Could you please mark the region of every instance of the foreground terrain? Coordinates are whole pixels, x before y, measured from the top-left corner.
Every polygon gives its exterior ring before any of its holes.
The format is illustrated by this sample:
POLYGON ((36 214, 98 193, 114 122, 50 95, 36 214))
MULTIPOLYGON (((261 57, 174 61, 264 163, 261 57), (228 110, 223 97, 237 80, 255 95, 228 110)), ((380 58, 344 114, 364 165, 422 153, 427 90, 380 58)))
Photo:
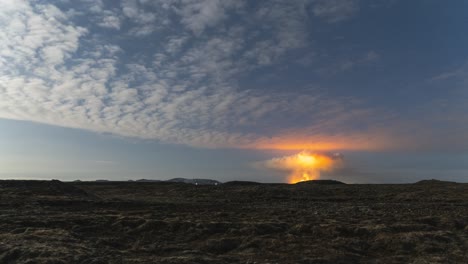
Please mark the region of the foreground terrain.
POLYGON ((93 182, 65 183, 58 181, 0 181, 0 263, 376 263, 468 263, 468 184, 460 184, 431 181, 402 185, 356 185, 307 183, 292 185, 235 182, 214 186, 198 186, 182 183, 152 182, 93 182))

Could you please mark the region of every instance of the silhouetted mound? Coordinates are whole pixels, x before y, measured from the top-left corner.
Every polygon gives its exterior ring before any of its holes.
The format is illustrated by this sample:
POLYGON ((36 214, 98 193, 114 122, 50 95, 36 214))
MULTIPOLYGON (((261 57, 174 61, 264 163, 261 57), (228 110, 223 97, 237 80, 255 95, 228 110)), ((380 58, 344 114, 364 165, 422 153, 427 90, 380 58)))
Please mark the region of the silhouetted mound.
POLYGON ((251 181, 230 181, 223 184, 225 186, 247 186, 258 185, 262 185, 262 183, 255 182, 251 181))
POLYGON ((415 184, 420 185, 441 185, 452 184, 456 184, 456 182, 446 181, 444 181, 432 179, 430 180, 422 180, 415 183, 415 184))
POLYGON ((217 181, 209 179, 193 179, 179 178, 176 178, 172 179, 166 181, 168 182, 185 183, 189 184, 200 185, 218 185, 221 183, 217 181))
POLYGON ((312 180, 308 181, 302 181, 295 184, 306 184, 323 185, 344 185, 345 183, 339 181, 333 180, 312 180))
POLYGON ((160 180, 156 180, 146 179, 138 179, 140 180, 136 180, 136 182, 160 182, 160 180))

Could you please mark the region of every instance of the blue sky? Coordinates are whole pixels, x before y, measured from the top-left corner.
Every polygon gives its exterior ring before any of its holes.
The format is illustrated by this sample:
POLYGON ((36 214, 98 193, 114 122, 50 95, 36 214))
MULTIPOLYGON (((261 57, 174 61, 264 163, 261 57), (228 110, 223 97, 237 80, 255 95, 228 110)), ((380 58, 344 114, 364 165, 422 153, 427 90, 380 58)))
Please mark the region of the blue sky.
POLYGON ((0 0, 0 173, 0 178, 116 179, 121 180, 144 178, 163 179, 177 177, 284 182, 284 173, 251 165, 256 162, 308 150, 320 152, 343 152, 345 166, 322 176, 350 182, 411 182, 419 179, 430 178, 464 181, 468 180, 468 66, 467 1, 412 1, 318 0, 272 1, 212 0, 36 1, 0 0))

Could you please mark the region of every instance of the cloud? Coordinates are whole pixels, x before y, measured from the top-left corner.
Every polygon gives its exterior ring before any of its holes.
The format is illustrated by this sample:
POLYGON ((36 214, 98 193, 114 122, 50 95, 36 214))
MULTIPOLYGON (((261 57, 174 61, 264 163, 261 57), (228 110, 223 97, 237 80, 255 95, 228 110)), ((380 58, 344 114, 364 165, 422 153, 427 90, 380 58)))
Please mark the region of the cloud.
MULTIPOLYGON (((155 73, 155 69, 137 63, 127 64, 128 72, 120 76, 116 75, 120 49, 114 45, 104 45, 97 43, 85 47, 81 54, 76 54, 81 41, 88 31, 72 25, 65 18, 65 14, 51 5, 31 5, 24 1, 23 5, 13 6, 10 12, 2 11, 2 25, 9 30, 2 31, 2 62, 8 63, 8 67, 2 67, 2 77, 0 77, 0 117, 19 119, 118 134, 128 136, 156 139, 165 142, 210 146, 233 144, 243 141, 244 133, 232 133, 227 130, 227 124, 238 116, 236 112, 230 109, 233 104, 255 105, 250 102, 262 103, 261 97, 250 98, 247 93, 237 93, 227 86, 214 89, 201 86, 188 89, 189 82, 180 82, 175 78, 179 73, 195 75, 196 66, 191 63, 201 63, 205 68, 205 75, 211 62, 196 57, 192 60, 189 55, 196 53, 197 49, 190 51, 185 56, 185 63, 180 64, 175 60, 168 62, 168 71, 175 70, 173 76, 164 72, 160 76, 155 73), (183 93, 169 90, 175 86, 180 86, 179 91, 187 91, 183 93), (213 116, 212 109, 218 110, 218 116, 213 116), (28 18, 20 21, 21 16, 28 18), (25 65, 32 65, 28 68, 24 69, 25 65), (26 73, 19 72, 22 68, 26 73)), ((223 49, 225 44, 215 40, 207 47, 223 49)), ((212 57, 221 56, 220 53, 214 52, 212 57)), ((197 81, 197 77, 189 76, 190 80, 197 81)), ((170 43, 173 49, 175 43, 170 43)))
POLYGON ((313 8, 313 14, 317 17, 321 18, 330 23, 334 23, 341 22, 350 18, 354 16, 359 10, 359 0, 317 0, 313 8))
POLYGON ((206 28, 212 27, 216 25, 227 17, 226 12, 229 12, 231 10, 240 8, 244 5, 244 1, 230 0, 188 0, 181 2, 183 4, 176 8, 176 13, 181 16, 181 23, 183 24, 196 35, 200 35, 206 28))
POLYGON ((372 50, 365 53, 357 55, 359 56, 353 55, 352 57, 348 55, 351 58, 341 58, 336 60, 332 62, 328 65, 322 66, 315 70, 320 74, 331 76, 344 72, 349 71, 361 66, 374 63, 380 59, 380 54, 372 50))
POLYGON ((87 33, 87 29, 66 24, 66 15, 53 5, 39 5, 34 8, 26 3, 18 0, 17 4, 7 4, 6 8, 2 8, 0 15, 0 21, 2 28, 0 37, 2 41, 0 48, 2 49, 1 58, 2 68, 9 72, 17 70, 14 66, 22 67, 24 71, 32 71, 39 66, 47 65, 47 67, 52 68, 64 62, 71 54, 77 50, 79 43, 79 39, 87 33))
POLYGON ((447 80, 448 79, 457 78, 468 79, 468 62, 465 63, 465 64, 450 71, 444 72, 437 75, 429 79, 430 82, 441 81, 447 80))
MULTIPOLYGON (((385 127, 410 127, 387 120, 393 115, 379 109, 369 109, 355 99, 347 97, 326 97, 313 89, 306 92, 294 89, 271 90, 242 87, 241 82, 250 78, 263 69, 283 64, 288 55, 309 46, 312 37, 307 29, 310 17, 309 7, 314 1, 269 1, 256 3, 253 7, 235 1, 212 1, 205 7, 194 1, 122 1, 120 5, 108 7, 104 2, 89 2, 61 9, 51 4, 39 2, 1 0, 0 23, 0 118, 18 119, 171 143, 205 147, 289 148, 306 146, 317 150, 340 149, 374 149, 390 145, 398 131, 390 131, 385 127), (103 35, 111 33, 95 26, 119 30, 119 37, 103 35), (84 20, 76 16, 91 13, 94 19, 84 20)), ((357 61, 368 62, 378 59, 378 54, 372 51, 361 56, 357 61)), ((435 135, 426 135, 428 140, 435 135)))
POLYGON ((110 12, 109 14, 103 17, 101 22, 98 23, 99 26, 106 28, 114 29, 119 30, 121 26, 120 18, 119 17, 114 15, 110 12))
POLYGON ((149 1, 127 0, 121 0, 121 9, 122 16, 131 27, 128 33, 133 36, 142 37, 148 36, 168 25, 169 21, 167 17, 168 17, 168 4, 162 4, 166 1, 149 1))

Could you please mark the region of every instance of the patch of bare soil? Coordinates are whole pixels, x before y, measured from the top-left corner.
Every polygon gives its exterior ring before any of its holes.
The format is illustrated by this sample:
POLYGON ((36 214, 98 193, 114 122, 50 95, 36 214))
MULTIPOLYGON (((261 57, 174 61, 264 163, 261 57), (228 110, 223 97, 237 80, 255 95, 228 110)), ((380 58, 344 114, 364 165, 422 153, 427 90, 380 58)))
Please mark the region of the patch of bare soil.
POLYGON ((301 184, 291 185, 236 182, 215 186, 198 186, 181 183, 153 182, 83 182, 65 183, 57 181, 0 181, 0 263, 376 263, 468 263, 468 184, 442 183, 434 181, 403 185, 301 184))

